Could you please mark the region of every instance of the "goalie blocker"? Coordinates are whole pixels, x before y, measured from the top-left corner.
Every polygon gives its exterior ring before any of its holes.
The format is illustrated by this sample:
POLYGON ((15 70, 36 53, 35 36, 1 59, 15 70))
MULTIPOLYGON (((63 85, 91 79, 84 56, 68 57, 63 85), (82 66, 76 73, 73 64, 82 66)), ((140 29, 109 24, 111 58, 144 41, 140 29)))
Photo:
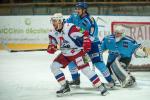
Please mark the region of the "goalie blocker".
POLYGON ((119 82, 121 86, 121 87, 126 88, 126 87, 133 86, 135 82, 135 78, 123 68, 126 67, 127 67, 125 63, 119 62, 119 57, 117 57, 111 66, 111 69, 113 74, 117 79, 119 82))

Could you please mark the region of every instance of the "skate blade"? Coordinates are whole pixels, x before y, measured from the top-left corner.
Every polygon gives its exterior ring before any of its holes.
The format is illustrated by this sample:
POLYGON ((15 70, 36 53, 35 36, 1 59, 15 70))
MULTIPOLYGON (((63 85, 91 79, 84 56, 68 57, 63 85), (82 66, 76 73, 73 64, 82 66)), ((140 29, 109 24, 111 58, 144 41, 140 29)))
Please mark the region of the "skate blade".
POLYGON ((55 96, 59 97, 70 96, 72 94, 69 92, 65 92, 67 93, 60 93, 55 96))
POLYGON ((70 85, 71 88, 80 89, 80 85, 70 85))
POLYGON ((100 95, 105 96, 109 94, 109 92, 107 91, 104 93, 100 95))

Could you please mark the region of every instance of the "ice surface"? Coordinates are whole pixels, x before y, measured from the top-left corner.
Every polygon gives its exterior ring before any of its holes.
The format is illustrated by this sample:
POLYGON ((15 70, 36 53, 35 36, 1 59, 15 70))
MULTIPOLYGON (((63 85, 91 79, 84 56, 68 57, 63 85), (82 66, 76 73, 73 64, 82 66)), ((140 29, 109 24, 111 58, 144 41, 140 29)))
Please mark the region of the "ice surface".
MULTIPOLYGON (((59 85, 52 74, 49 68, 49 67, 56 55, 50 55, 45 52, 29 52, 21 53, 23 52, 15 53, 10 53, 6 51, 0 51, 0 100, 150 100, 150 72, 134 72, 133 74, 137 79, 137 85, 133 88, 118 88, 114 90, 109 90, 109 95, 105 96, 101 96, 99 92, 100 91, 98 91, 92 87, 92 85, 88 79, 81 73, 81 89, 70 89, 72 90, 72 94, 73 95, 64 97, 58 98, 55 93, 60 87, 59 85)), ((63 70, 65 74, 67 79, 71 79, 69 74, 68 69, 64 70, 63 70)), ((102 82, 106 82, 99 72, 97 72, 101 78, 102 82)))

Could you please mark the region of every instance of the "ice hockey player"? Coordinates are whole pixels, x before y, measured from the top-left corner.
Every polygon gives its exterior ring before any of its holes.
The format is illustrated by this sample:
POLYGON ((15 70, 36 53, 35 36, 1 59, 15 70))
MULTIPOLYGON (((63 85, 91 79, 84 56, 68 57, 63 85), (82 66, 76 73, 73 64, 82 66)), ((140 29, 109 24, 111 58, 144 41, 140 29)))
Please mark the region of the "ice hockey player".
POLYGON ((51 21, 53 25, 55 30, 51 30, 49 33, 49 45, 47 51, 48 53, 53 54, 58 50, 61 50, 61 52, 54 60, 51 66, 50 65, 51 71, 54 75, 56 79, 61 86, 60 90, 59 90, 56 92, 57 96, 62 96, 67 94, 70 92, 70 88, 68 83, 65 78, 64 74, 61 70, 61 68, 65 68, 71 61, 73 61, 78 65, 78 69, 81 70, 82 73, 87 76, 90 81, 92 82, 95 87, 99 89, 100 92, 103 96, 107 94, 108 92, 103 83, 102 84, 98 76, 95 72, 90 69, 89 64, 86 60, 86 52, 91 49, 91 42, 89 38, 89 34, 87 31, 81 32, 80 33, 80 29, 73 24, 69 23, 64 23, 63 21, 63 17, 61 13, 57 13, 52 16, 51 21), (79 40, 83 40, 82 42, 79 40))
MULTIPOLYGON (((75 24, 75 25, 79 27, 83 30, 85 30, 89 31, 90 35, 90 38, 92 42, 92 46, 90 51, 88 53, 89 57, 90 57, 92 62, 96 67, 103 75, 108 82, 110 87, 113 87, 114 86, 114 82, 110 75, 110 73, 108 69, 104 63, 102 55, 102 52, 100 46, 100 41, 98 35, 98 28, 97 24, 92 16, 91 18, 87 11, 88 6, 86 2, 78 2, 76 5, 76 12, 71 15, 66 21, 66 22, 75 24)), ((80 85, 80 76, 77 70, 76 66, 74 62, 71 62, 69 65, 69 69, 71 73, 73 81, 70 82, 70 85, 80 85)))
POLYGON ((128 69, 128 67, 132 58, 132 54, 136 51, 137 48, 139 48, 140 44, 137 43, 134 39, 130 37, 125 35, 125 31, 123 26, 118 26, 114 29, 114 33, 111 35, 109 35, 105 37, 104 38, 101 45, 103 50, 103 51, 108 50, 109 50, 109 54, 106 67, 107 66, 111 73, 112 75, 112 71, 113 71, 115 75, 118 79, 120 82, 122 87, 128 87, 134 85, 135 81, 135 80, 134 76, 132 76, 128 69))

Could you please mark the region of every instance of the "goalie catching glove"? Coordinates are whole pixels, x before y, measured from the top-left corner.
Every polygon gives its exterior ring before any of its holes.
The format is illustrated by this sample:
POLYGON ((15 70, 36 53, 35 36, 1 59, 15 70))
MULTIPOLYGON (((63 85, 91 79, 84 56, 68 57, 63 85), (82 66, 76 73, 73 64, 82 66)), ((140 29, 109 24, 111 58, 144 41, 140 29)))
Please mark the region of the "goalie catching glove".
POLYGON ((48 53, 53 54, 57 51, 57 46, 56 46, 53 44, 49 44, 47 50, 48 53))
POLYGON ((84 31, 83 34, 84 34, 83 41, 83 48, 85 52, 87 52, 91 50, 91 41, 89 37, 89 32, 88 31, 84 31))
POLYGON ((148 55, 146 51, 146 48, 142 46, 140 46, 134 53, 136 58, 143 58, 148 57, 148 55))

